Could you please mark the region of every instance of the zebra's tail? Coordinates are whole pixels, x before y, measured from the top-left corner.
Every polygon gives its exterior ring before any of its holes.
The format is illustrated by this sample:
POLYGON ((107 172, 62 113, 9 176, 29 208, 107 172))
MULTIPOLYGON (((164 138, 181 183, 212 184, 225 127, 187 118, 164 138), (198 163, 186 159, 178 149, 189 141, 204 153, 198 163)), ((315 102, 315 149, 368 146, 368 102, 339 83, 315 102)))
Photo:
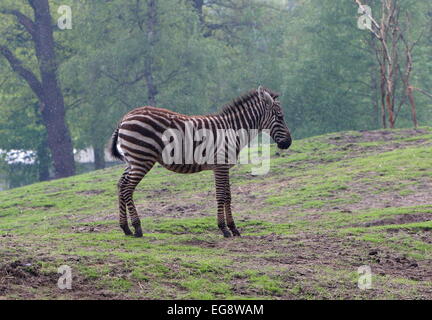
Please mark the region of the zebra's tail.
POLYGON ((112 157, 113 157, 122 161, 124 160, 123 156, 119 151, 117 147, 117 144, 119 132, 119 128, 117 127, 112 136, 110 149, 112 157))

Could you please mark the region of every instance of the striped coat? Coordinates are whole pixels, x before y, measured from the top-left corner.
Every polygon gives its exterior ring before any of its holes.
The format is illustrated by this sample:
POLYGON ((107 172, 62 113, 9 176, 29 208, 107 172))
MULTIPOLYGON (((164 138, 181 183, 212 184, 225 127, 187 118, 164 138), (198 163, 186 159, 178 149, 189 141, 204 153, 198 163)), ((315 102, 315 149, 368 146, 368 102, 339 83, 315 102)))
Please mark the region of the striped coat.
POLYGON ((246 145, 262 130, 268 130, 270 135, 280 148, 285 149, 291 145, 291 138, 289 130, 285 123, 281 107, 276 94, 268 89, 260 87, 238 98, 223 108, 220 113, 202 116, 188 116, 165 109, 147 106, 132 110, 123 117, 113 135, 111 147, 111 152, 113 156, 125 162, 128 166, 118 182, 119 211, 120 225, 126 235, 133 235, 128 225, 127 216, 128 211, 135 231, 134 235, 138 237, 142 236, 141 224, 133 200, 133 191, 145 175, 153 166, 157 162, 169 170, 179 173, 193 173, 205 170, 213 170, 216 184, 217 216, 218 226, 225 237, 241 235, 235 225, 231 211, 231 196, 229 180, 229 170, 234 164, 241 149, 246 145))

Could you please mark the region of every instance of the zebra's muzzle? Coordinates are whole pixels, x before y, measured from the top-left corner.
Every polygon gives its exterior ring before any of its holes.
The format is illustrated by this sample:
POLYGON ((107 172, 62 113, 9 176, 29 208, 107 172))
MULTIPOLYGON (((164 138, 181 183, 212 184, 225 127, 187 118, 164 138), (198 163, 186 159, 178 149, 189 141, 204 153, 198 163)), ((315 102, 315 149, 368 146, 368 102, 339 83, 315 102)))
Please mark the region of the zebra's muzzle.
POLYGON ((288 140, 284 140, 277 143, 278 148, 281 149, 288 149, 290 146, 292 142, 292 140, 290 139, 286 139, 288 140))

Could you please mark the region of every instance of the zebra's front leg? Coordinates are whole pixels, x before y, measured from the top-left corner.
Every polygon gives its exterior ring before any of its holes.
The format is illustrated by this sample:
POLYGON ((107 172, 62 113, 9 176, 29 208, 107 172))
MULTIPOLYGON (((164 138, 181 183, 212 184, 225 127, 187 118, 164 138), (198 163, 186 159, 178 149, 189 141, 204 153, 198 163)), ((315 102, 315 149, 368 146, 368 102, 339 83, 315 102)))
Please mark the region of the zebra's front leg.
POLYGON ((224 206, 225 212, 226 220, 228 228, 229 228, 234 236, 240 236, 240 233, 236 227, 232 214, 231 209, 231 196, 229 178, 229 171, 228 173, 228 180, 225 186, 225 208, 224 206))
POLYGON ((228 174, 229 176, 229 169, 224 167, 219 167, 214 170, 216 190, 217 210, 217 223, 219 228, 225 237, 232 237, 231 233, 228 229, 225 220, 224 210, 225 210, 226 186, 226 180, 229 184, 228 174))

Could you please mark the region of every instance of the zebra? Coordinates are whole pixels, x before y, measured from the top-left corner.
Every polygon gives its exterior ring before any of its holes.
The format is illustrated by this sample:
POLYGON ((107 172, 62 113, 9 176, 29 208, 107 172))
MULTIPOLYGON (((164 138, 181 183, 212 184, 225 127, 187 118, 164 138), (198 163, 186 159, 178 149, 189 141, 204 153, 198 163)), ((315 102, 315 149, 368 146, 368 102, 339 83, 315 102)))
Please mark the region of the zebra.
MULTIPOLYGON (((194 160, 190 163, 173 163, 165 160, 162 155, 166 146, 169 142, 164 135, 169 130, 176 130, 184 135, 186 128, 186 123, 191 123, 197 129, 207 129, 217 134, 218 130, 231 129, 237 130, 241 129, 256 130, 243 141, 239 141, 238 136, 225 138, 228 143, 228 147, 234 145, 235 155, 238 156, 240 150, 260 132, 266 130, 280 149, 288 149, 292 142, 290 131, 285 122, 278 94, 269 89, 260 87, 242 95, 223 107, 221 111, 213 114, 189 116, 161 108, 150 106, 139 107, 129 112, 123 116, 112 136, 110 151, 113 157, 125 162, 127 166, 118 183, 119 217, 120 227, 126 235, 133 235, 128 225, 127 210, 130 216, 135 238, 143 236, 141 224, 133 199, 133 195, 135 188, 156 162, 171 171, 178 173, 194 173, 206 170, 213 170, 215 181, 217 209, 217 224, 224 237, 240 236, 231 212, 231 197, 229 177, 229 170, 234 164, 223 161, 219 163, 199 163, 194 160)), ((193 148, 197 148, 197 142, 193 141, 193 148)))

